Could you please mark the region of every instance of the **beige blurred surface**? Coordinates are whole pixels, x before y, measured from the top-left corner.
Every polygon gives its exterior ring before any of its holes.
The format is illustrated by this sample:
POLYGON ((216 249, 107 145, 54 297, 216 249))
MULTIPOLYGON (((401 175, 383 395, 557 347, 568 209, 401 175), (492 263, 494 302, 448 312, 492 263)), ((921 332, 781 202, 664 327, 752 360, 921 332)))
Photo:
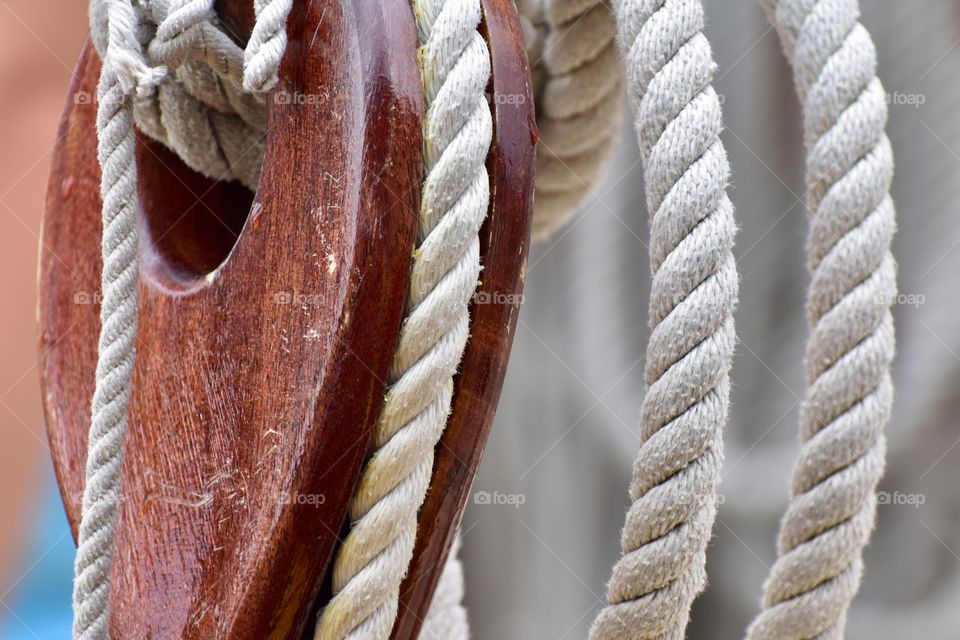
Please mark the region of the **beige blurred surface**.
POLYGON ((18 579, 27 529, 39 508, 42 476, 49 459, 41 411, 36 348, 36 277, 39 236, 49 162, 62 106, 74 63, 86 37, 86 3, 73 0, 12 0, 0 3, 0 205, 0 393, 0 523, 0 593, 4 593, 18 579))

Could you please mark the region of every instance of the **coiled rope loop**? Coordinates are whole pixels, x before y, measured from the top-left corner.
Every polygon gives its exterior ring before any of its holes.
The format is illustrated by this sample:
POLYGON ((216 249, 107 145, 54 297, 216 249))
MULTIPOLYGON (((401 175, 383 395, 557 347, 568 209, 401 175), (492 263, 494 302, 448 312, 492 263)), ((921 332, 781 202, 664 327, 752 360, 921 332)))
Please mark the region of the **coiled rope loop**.
POLYGON ((811 330, 806 353, 807 390, 801 409, 802 448, 794 470, 791 501, 783 519, 778 542, 778 557, 764 587, 763 609, 747 632, 750 639, 842 638, 847 608, 858 590, 862 569, 862 553, 874 526, 876 506, 875 490, 883 472, 885 451, 884 427, 890 416, 893 394, 890 368, 894 354, 894 328, 890 306, 896 296, 895 263, 890 248, 895 229, 895 210, 889 191, 893 173, 892 149, 884 131, 887 115, 885 92, 876 74, 876 53, 871 38, 860 22, 857 0, 765 0, 765 5, 794 69, 796 87, 803 106, 805 143, 807 150, 807 197, 811 220, 807 250, 812 279, 806 309, 811 330))
POLYGON ((532 233, 535 240, 546 238, 565 223, 597 185, 620 127, 623 96, 623 75, 615 41, 616 27, 610 7, 601 0, 525 0, 519 6, 534 83, 539 140, 537 154, 533 225, 532 233))

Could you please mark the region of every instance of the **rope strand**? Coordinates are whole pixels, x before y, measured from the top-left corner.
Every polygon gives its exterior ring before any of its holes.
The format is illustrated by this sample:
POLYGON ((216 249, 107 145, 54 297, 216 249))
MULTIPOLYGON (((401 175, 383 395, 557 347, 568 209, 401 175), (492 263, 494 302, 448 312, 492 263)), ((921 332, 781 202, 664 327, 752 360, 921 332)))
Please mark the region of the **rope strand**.
POLYGON ((142 55, 136 33, 137 17, 129 0, 121 0, 92 13, 104 31, 101 43, 102 72, 98 90, 98 160, 101 168, 102 226, 102 283, 101 326, 87 449, 83 498, 74 570, 73 603, 74 612, 73 637, 77 640, 102 640, 109 637, 110 572, 114 550, 124 444, 127 430, 127 409, 134 365, 137 318, 138 240, 132 94, 144 95, 154 87, 164 71, 150 68, 142 55))
POLYGON ((254 0, 256 21, 244 53, 243 86, 246 91, 261 93, 268 91, 274 87, 278 80, 279 66, 287 45, 286 22, 293 5, 293 0, 254 0))
POLYGON ((792 498, 781 525, 777 558, 764 587, 763 609, 747 631, 751 640, 794 638, 841 638, 848 608, 858 589, 862 570, 862 551, 873 529, 876 509, 875 491, 884 469, 885 441, 883 432, 892 408, 893 390, 890 369, 894 354, 894 329, 890 305, 896 296, 895 265, 890 248, 895 229, 895 211, 889 192, 893 174, 892 149, 884 131, 887 117, 885 92, 876 75, 876 51, 869 35, 860 23, 857 0, 765 0, 764 4, 794 69, 796 87, 803 106, 807 169, 808 207, 812 219, 807 248, 811 280, 806 309, 811 332, 806 351, 807 391, 801 409, 802 448, 794 470, 792 498))
POLYGON ((400 585, 412 556, 417 527, 417 513, 430 483, 434 449, 445 427, 453 392, 453 379, 469 334, 468 306, 480 273, 478 232, 488 209, 489 185, 485 163, 492 136, 492 117, 484 93, 491 72, 487 44, 477 30, 481 17, 479 0, 414 0, 414 12, 420 33, 422 74, 427 111, 424 120, 424 147, 426 175, 422 191, 418 245, 414 254, 406 314, 390 373, 389 386, 382 412, 374 431, 371 454, 350 506, 351 530, 337 552, 333 568, 333 597, 321 613, 315 632, 316 640, 375 640, 389 637, 397 612, 400 585))
POLYGON ((620 128, 623 93, 623 76, 615 42, 616 28, 610 7, 601 0, 543 0, 542 16, 537 13, 533 2, 522 3, 520 8, 528 13, 527 20, 531 30, 533 74, 537 80, 536 105, 539 140, 537 147, 535 196, 532 234, 535 240, 544 239, 565 224, 598 182, 620 128), (544 32, 543 43, 539 42, 537 30, 544 32))
POLYGON ((737 299, 738 279, 732 250, 735 232, 732 205, 725 192, 730 171, 721 138, 721 107, 711 83, 715 68, 710 47, 702 32, 704 17, 700 0, 621 0, 614 7, 645 177, 647 207, 650 217, 650 255, 652 280, 649 314, 650 333, 645 374, 647 388, 642 410, 642 443, 634 465, 630 494, 632 501, 622 535, 622 556, 614 568, 608 587, 608 604, 593 623, 590 636, 594 640, 683 638, 693 600, 706 584, 705 553, 714 520, 722 454, 722 430, 728 414, 730 368, 735 342, 733 314, 737 299))

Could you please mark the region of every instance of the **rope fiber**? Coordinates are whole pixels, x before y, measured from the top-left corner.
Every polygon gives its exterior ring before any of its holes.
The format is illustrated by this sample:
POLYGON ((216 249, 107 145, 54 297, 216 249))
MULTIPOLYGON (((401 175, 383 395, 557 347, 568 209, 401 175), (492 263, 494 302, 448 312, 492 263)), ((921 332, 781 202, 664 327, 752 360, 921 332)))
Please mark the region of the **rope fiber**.
POLYGON ((315 634, 316 640, 370 640, 388 638, 397 614, 400 585, 412 556, 417 527, 417 514, 431 479, 435 447, 445 428, 453 393, 453 379, 469 335, 468 307, 480 275, 479 230, 488 210, 489 182, 485 164, 492 137, 492 115, 484 93, 490 77, 490 60, 486 42, 477 30, 481 17, 480 0, 414 0, 413 5, 421 42, 420 56, 426 107, 424 122, 425 178, 422 191, 418 245, 415 250, 406 313, 392 364, 384 406, 374 430, 372 449, 350 507, 350 531, 336 553, 333 569, 333 596, 320 615, 315 634))
POLYGON ((764 586, 763 609, 747 631, 751 640, 842 638, 848 608, 858 589, 862 572, 862 552, 873 530, 876 512, 876 488, 884 471, 885 445, 884 428, 890 417, 893 395, 890 369, 894 354, 894 326, 890 307, 896 296, 896 266, 890 249, 895 229, 895 210, 889 192, 893 174, 893 152, 884 130, 887 118, 886 94, 876 74, 876 51, 869 35, 860 22, 857 0, 763 0, 794 70, 796 88, 803 106, 805 144, 807 151, 807 203, 811 218, 807 247, 808 262, 812 277, 806 304, 810 333, 806 353, 807 390, 800 411, 802 446, 794 469, 791 500, 782 521, 777 547, 778 557, 764 586))
POLYGON ((721 140, 721 104, 711 84, 715 69, 710 47, 703 34, 704 16, 700 0, 622 0, 614 4, 628 88, 643 165, 650 225, 650 255, 652 279, 649 308, 650 333, 645 373, 646 392, 641 413, 641 446, 634 464, 630 494, 632 501, 621 538, 622 556, 613 569, 607 592, 608 603, 595 620, 590 635, 593 640, 683 639, 692 601, 706 584, 705 554, 716 512, 716 492, 722 460, 722 431, 728 412, 731 361, 736 341, 733 318, 739 286, 733 251, 735 228, 732 205, 726 193, 730 166, 721 140))

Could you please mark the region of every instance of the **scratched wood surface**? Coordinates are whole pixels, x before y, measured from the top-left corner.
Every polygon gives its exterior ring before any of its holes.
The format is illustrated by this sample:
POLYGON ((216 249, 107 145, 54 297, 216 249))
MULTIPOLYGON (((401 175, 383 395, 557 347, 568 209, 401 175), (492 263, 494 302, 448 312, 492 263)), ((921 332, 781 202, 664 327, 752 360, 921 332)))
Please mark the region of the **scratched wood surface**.
MULTIPOLYGON (((288 27, 290 41, 277 90, 312 98, 270 102, 264 172, 257 195, 200 178, 157 144, 138 141, 142 229, 138 348, 113 576, 111 634, 114 638, 287 638, 301 635, 329 562, 383 396, 384 382, 402 314, 419 198, 422 101, 416 58, 416 29, 407 0, 296 2, 288 27)), ((100 231, 94 95, 99 63, 89 45, 80 60, 64 114, 50 178, 41 257, 40 347, 45 410, 55 466, 70 522, 78 523, 99 321, 100 231)), ((249 29, 249 10, 236 10, 236 25, 249 29)), ((222 2, 221 10, 250 4, 222 2)))
POLYGON ((471 334, 457 377, 451 415, 442 439, 436 448, 434 468, 428 495, 420 511, 414 556, 402 586, 398 617, 391 636, 393 640, 413 640, 417 638, 447 557, 487 441, 505 375, 521 301, 530 234, 532 208, 535 147, 537 135, 527 59, 515 5, 512 0, 483 0, 483 33, 488 42, 492 64, 492 77, 489 89, 494 117, 494 139, 487 162, 492 194, 488 217, 481 231, 482 282, 470 308, 471 334))

